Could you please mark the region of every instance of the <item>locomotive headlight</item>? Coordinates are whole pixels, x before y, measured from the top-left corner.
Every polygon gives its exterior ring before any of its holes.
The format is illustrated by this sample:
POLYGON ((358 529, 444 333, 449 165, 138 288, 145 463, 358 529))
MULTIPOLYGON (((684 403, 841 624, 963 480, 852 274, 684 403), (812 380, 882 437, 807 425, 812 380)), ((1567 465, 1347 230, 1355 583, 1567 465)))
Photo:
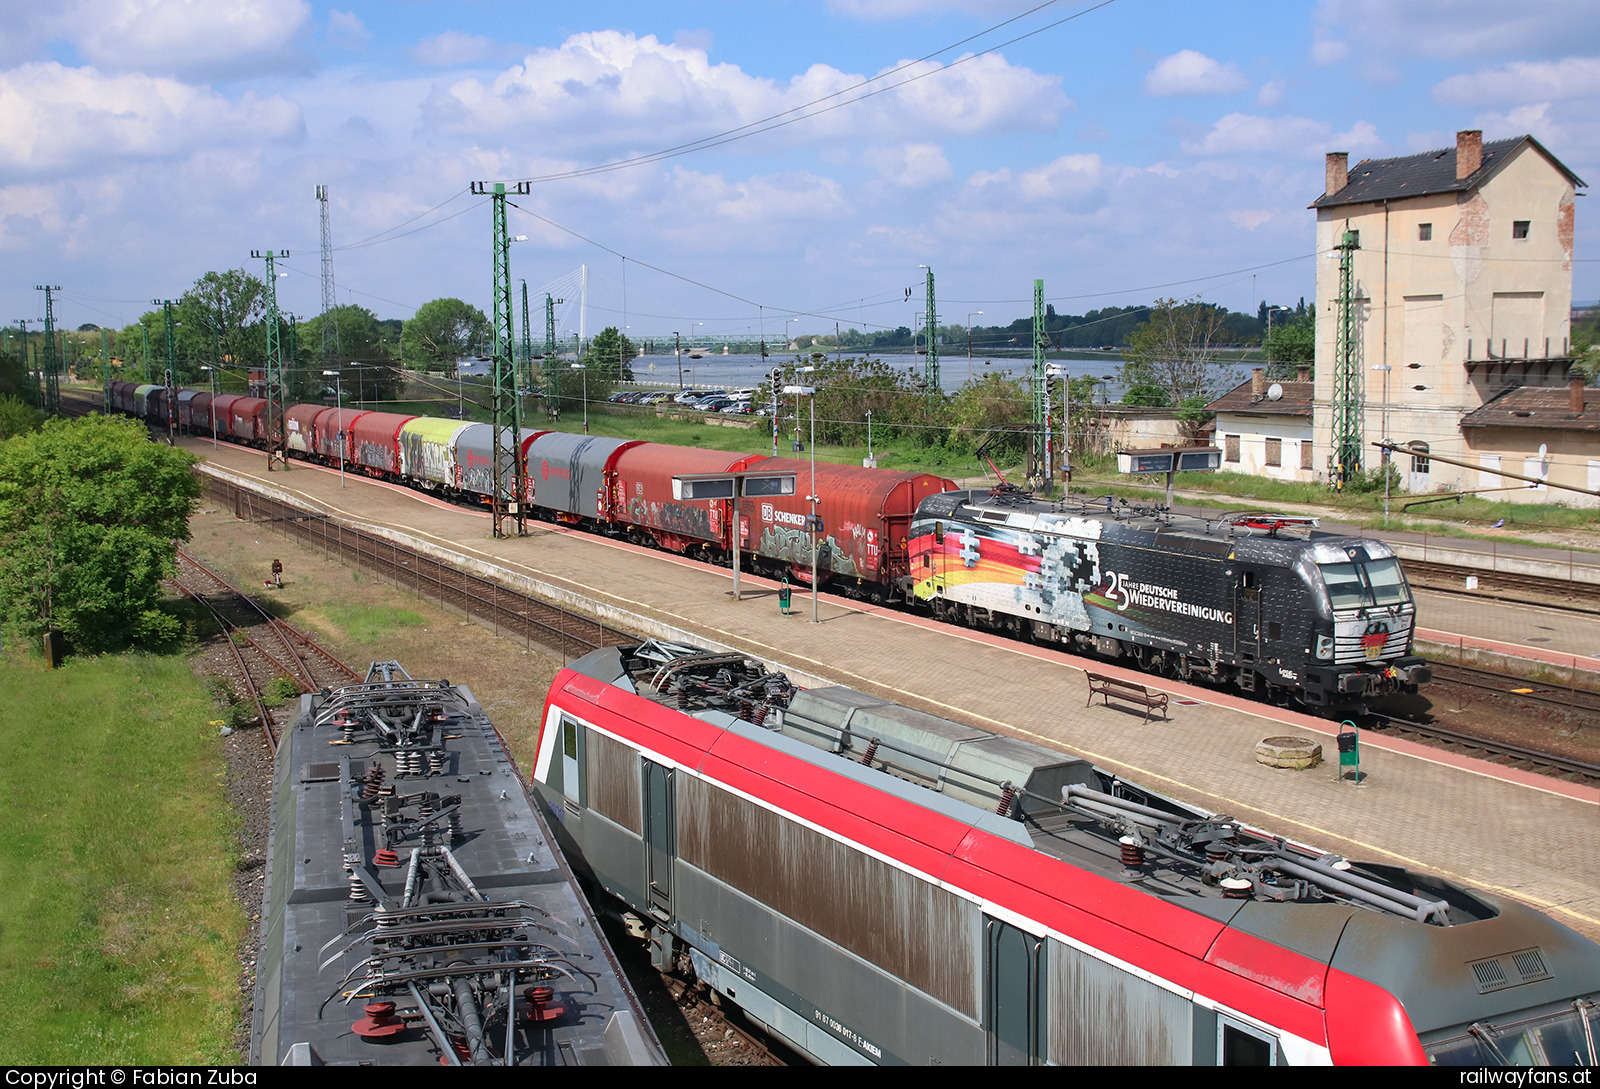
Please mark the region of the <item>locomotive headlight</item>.
POLYGON ((1330 636, 1318 635, 1316 639, 1315 648, 1315 656, 1320 659, 1332 659, 1334 655, 1334 639, 1330 636))

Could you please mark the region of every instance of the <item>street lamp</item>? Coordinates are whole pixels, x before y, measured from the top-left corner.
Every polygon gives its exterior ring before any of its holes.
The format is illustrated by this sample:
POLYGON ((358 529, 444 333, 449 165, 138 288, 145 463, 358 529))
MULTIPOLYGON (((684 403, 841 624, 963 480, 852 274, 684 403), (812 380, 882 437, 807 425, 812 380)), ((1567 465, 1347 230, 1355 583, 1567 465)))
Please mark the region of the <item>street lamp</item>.
POLYGON ((799 322, 799 318, 786 319, 783 327, 784 349, 786 352, 788 350, 789 336, 789 332, 787 327, 789 324, 799 322))
POLYGON ((585 364, 577 363, 570 364, 570 369, 576 369, 582 371, 583 391, 582 395, 583 405, 583 434, 589 434, 589 425, 587 417, 587 395, 586 391, 587 367, 585 364))
POLYGON ((211 388, 212 400, 208 406, 208 412, 211 418, 211 427, 213 435, 213 447, 217 449, 217 440, 216 417, 214 405, 217 395, 217 383, 215 367, 207 365, 201 365, 201 370, 209 373, 211 388))
MULTIPOLYGON (((811 494, 807 497, 811 504, 811 517, 808 525, 811 537, 811 546, 813 602, 813 623, 818 623, 818 589, 820 580, 817 533, 817 510, 820 497, 817 493, 815 470, 815 386, 791 385, 784 388, 784 394, 792 393, 796 396, 798 413, 798 400, 801 395, 810 396, 811 420, 811 494)), ((814 368, 802 369, 809 372, 814 368)))
POLYGON ((1268 306, 1267 311, 1267 327, 1266 338, 1263 343, 1265 362, 1269 376, 1271 363, 1270 354, 1270 342, 1273 313, 1277 311, 1288 311, 1289 307, 1275 306, 1268 306))
POLYGON ((356 361, 349 361, 346 366, 358 369, 358 407, 364 408, 364 373, 361 369, 361 363, 356 361))
POLYGON ((340 450, 340 470, 341 488, 345 487, 344 430, 344 413, 342 403, 342 379, 341 372, 337 370, 322 370, 322 376, 332 376, 336 378, 336 408, 339 424, 338 439, 340 450))
POLYGON ((970 383, 972 376, 972 326, 971 321, 974 316, 981 316, 985 312, 981 311, 968 313, 967 331, 968 349, 968 358, 967 379, 970 383))

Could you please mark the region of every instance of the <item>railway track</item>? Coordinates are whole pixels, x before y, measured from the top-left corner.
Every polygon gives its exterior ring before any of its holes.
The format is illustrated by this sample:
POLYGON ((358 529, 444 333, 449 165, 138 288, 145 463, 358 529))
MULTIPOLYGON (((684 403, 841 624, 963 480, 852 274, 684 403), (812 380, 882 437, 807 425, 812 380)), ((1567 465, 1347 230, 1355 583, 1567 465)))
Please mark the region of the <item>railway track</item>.
POLYGON ((1600 693, 1573 685, 1538 680, 1440 661, 1430 662, 1434 677, 1433 683, 1459 686, 1595 717, 1600 721, 1600 693))
POLYGON ((214 499, 231 507, 238 518, 254 522, 269 522, 294 540, 325 550, 347 564, 364 568, 395 584, 464 614, 488 622, 496 632, 541 645, 570 661, 600 647, 636 644, 643 637, 605 624, 601 621, 557 606, 460 569, 389 540, 206 475, 203 486, 214 499))
POLYGON ((1505 601, 1508 595, 1525 595, 1518 603, 1583 615, 1600 616, 1600 586, 1581 581, 1484 570, 1428 561, 1407 560, 1404 565, 1407 576, 1414 588, 1470 599, 1499 602, 1505 601), (1467 590, 1464 584, 1469 575, 1479 579, 1479 589, 1467 590))
POLYGON ((1369 712, 1367 728, 1388 735, 1412 738, 1435 747, 1469 756, 1502 766, 1530 771, 1568 782, 1591 786, 1600 785, 1600 766, 1460 733, 1429 724, 1425 724, 1369 712))
POLYGON ((278 677, 288 678, 300 692, 310 692, 360 679, 359 673, 306 635, 272 615, 248 595, 179 546, 177 550, 178 570, 170 584, 209 610, 228 641, 236 671, 229 679, 236 680, 254 709, 270 751, 276 752, 281 725, 268 707, 267 688, 278 677))

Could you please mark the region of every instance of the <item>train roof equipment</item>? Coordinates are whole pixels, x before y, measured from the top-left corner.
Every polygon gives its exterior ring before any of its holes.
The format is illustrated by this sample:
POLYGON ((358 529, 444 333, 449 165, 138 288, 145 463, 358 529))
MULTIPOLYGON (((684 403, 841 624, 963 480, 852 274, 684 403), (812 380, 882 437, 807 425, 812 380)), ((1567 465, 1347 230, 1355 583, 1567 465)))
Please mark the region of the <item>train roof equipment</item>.
POLYGON ((664 1064, 664 1054, 537 811, 502 740, 466 687, 411 678, 396 662, 374 663, 363 681, 308 696, 277 757, 251 1058, 258 1065, 551 1065, 664 1064))

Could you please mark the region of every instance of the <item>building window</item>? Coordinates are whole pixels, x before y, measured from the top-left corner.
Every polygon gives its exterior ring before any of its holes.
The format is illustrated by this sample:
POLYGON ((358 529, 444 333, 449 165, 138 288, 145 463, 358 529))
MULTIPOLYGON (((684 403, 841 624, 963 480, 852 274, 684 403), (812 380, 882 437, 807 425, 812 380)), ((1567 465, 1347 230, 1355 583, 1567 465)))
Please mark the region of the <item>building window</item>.
POLYGON ((1281 455, 1282 440, 1278 438, 1266 438, 1265 443, 1265 464, 1269 467, 1281 467, 1282 462, 1281 455))
POLYGON ((1310 440, 1303 440, 1300 444, 1300 469, 1308 471, 1314 471, 1315 467, 1313 459, 1313 442, 1310 440))
POLYGON ((1513 239, 1521 240, 1529 238, 1530 221, 1513 221, 1513 239))
POLYGON ((1425 456, 1429 449, 1428 444, 1418 441, 1408 444, 1413 453, 1411 460, 1411 474, 1424 475, 1429 474, 1429 458, 1425 456))
POLYGON ((1432 223, 1424 223, 1419 225, 1418 232, 1418 240, 1424 242, 1432 240, 1432 223))
POLYGON ((1240 435, 1225 435, 1225 460, 1230 463, 1239 463, 1241 459, 1240 454, 1240 435))

